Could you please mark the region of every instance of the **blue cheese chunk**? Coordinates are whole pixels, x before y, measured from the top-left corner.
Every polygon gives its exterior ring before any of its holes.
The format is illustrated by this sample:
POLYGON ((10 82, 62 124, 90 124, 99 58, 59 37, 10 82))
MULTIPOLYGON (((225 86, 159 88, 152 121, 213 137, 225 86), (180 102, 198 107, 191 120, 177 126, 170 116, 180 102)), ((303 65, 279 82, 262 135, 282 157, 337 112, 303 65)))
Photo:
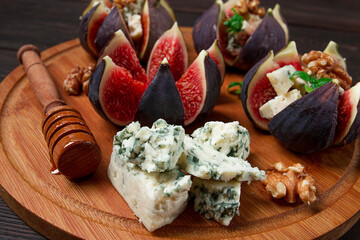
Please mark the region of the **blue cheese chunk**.
POLYGON ((210 147, 230 157, 235 157, 245 159, 249 156, 250 150, 250 137, 249 133, 247 129, 239 125, 237 121, 226 123, 218 121, 212 121, 206 123, 203 127, 196 129, 191 136, 192 136, 195 141, 204 145, 205 146, 210 147))
POLYGON ((269 80, 277 94, 278 95, 282 95, 286 94, 289 90, 294 84, 294 83, 290 78, 290 76, 297 70, 291 65, 287 65, 274 71, 266 74, 269 80))
POLYGON ((239 215, 240 198, 241 188, 241 183, 237 181, 222 182, 222 181, 207 180, 201 179, 194 177, 192 186, 190 191, 190 195, 194 198, 194 210, 199 213, 204 215, 207 219, 212 219, 226 226, 228 226, 235 214, 239 215))
POLYGON ((113 185, 127 203, 133 212, 139 219, 140 222, 145 226, 148 231, 153 231, 165 225, 169 224, 178 216, 183 212, 187 205, 188 197, 192 182, 189 175, 186 175, 177 167, 168 172, 160 173, 156 172, 150 173, 142 170, 135 164, 123 161, 122 157, 118 153, 120 147, 115 145, 113 151, 108 169, 108 176, 113 185))
POLYGON ((168 171, 176 167, 177 162, 183 151, 183 141, 185 134, 185 130, 180 126, 175 126, 167 124, 163 119, 160 119, 155 122, 151 128, 140 126, 139 122, 133 122, 115 135, 113 144, 120 146, 118 153, 123 160, 138 165, 143 170, 150 172, 161 172, 168 171))
POLYGON ((226 181, 234 180, 241 181, 246 181, 261 180, 265 179, 265 172, 256 167, 252 167, 248 162, 242 159, 228 156, 211 148, 198 143, 190 137, 186 135, 184 139, 184 152, 179 160, 180 167, 187 172, 192 175, 202 179, 210 179, 226 181))
POLYGON ((294 89, 290 91, 283 95, 277 96, 273 99, 270 100, 263 105, 259 108, 259 112, 262 118, 271 119, 277 114, 284 109, 293 102, 302 97, 301 93, 298 89, 294 89))

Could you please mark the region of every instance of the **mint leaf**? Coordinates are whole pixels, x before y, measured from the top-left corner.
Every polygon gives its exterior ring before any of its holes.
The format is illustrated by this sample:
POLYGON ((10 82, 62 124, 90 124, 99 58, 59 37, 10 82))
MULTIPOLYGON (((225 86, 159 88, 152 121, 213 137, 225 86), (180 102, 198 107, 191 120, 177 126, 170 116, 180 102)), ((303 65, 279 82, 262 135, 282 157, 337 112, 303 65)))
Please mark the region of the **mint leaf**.
POLYGON ((305 90, 309 93, 318 88, 322 86, 331 81, 331 79, 327 78, 321 78, 317 80, 314 76, 311 76, 305 72, 301 71, 295 71, 290 77, 291 81, 295 79, 295 77, 299 77, 305 81, 310 83, 311 86, 305 86, 305 90))
POLYGON ((308 82, 312 83, 311 82, 311 77, 305 72, 301 71, 297 71, 293 73, 290 77, 290 79, 294 80, 296 78, 294 77, 299 77, 305 81, 308 82))
POLYGON ((243 22, 244 18, 238 14, 238 12, 233 8, 234 15, 228 20, 224 22, 224 25, 227 26, 227 32, 232 32, 237 33, 241 31, 243 26, 243 22))
POLYGON ((305 85, 305 88, 306 92, 310 93, 311 92, 315 90, 315 89, 307 85, 305 85))
POLYGON ((317 80, 317 82, 319 86, 319 87, 324 85, 332 80, 333 79, 327 78, 321 78, 317 80))

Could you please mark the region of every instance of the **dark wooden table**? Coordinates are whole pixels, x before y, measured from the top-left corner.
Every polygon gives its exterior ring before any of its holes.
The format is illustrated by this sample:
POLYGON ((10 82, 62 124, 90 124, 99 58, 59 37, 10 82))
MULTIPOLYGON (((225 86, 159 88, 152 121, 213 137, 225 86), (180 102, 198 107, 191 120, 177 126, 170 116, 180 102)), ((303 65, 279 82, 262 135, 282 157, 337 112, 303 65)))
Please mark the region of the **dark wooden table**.
MULTIPOLYGON (((4 79, 11 71, 19 65, 16 59, 17 49, 24 44, 29 43, 37 45, 41 51, 65 41, 77 38, 78 34, 78 18, 88 1, 84 0, 2 0, 0 10, 0 81, 4 79)), ((295 1, 281 0, 277 1, 269 0, 262 3, 264 7, 273 7, 276 2, 281 4, 281 11, 288 23, 290 31, 290 39, 296 41, 299 52, 303 53, 313 49, 318 50, 324 49, 330 39, 340 44, 340 53, 347 58, 348 70, 354 82, 360 81, 360 22, 358 16, 360 12, 360 1, 345 0, 341 1, 333 1, 325 0, 313 1, 309 0, 295 1)), ((0 239, 45 239, 41 235, 32 229, 11 210, 0 197, 0 239)), ((180 1, 170 0, 169 1, 174 10, 180 26, 192 26, 197 17, 215 1, 211 0, 184 0, 180 1)), ((360 220, 340 239, 360 239, 360 220)))

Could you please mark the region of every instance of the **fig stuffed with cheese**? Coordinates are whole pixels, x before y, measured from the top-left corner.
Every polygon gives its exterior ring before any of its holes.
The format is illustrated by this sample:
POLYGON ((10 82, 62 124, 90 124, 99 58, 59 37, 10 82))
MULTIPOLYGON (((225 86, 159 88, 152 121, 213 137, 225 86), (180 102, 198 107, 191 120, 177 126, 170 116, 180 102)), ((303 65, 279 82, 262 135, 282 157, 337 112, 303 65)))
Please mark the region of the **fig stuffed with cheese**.
POLYGON ((273 50, 252 68, 247 73, 242 84, 241 93, 241 99, 244 110, 247 116, 257 128, 271 133, 286 147, 296 152, 305 153, 319 151, 331 146, 349 144, 359 137, 360 116, 358 109, 360 94, 360 88, 358 84, 352 87, 352 79, 347 72, 345 61, 338 51, 338 45, 331 40, 324 51, 311 51, 301 56, 298 53, 295 42, 291 42, 283 49, 274 55, 273 50))
POLYGON ((226 1, 224 4, 222 0, 217 0, 211 7, 196 20, 193 29, 193 33, 194 45, 197 52, 208 48, 216 38, 217 39, 226 64, 243 70, 248 70, 260 60, 267 55, 270 50, 276 52, 287 45, 289 36, 287 26, 280 13, 280 6, 277 5, 272 9, 265 10, 263 7, 259 7, 259 1, 233 0, 226 1))

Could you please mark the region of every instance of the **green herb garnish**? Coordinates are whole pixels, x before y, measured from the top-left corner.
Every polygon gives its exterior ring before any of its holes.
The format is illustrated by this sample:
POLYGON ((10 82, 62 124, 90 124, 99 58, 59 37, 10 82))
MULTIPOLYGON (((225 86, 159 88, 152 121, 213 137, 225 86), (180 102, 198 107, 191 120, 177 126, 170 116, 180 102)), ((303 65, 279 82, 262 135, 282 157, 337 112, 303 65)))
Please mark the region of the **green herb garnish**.
POLYGON ((236 81, 232 82, 228 85, 228 89, 227 87, 228 92, 233 93, 237 95, 240 95, 241 91, 241 88, 243 84, 243 82, 239 82, 236 81), (236 87, 239 86, 239 89, 231 90, 229 89, 236 87))
POLYGON ((224 22, 224 25, 227 26, 227 32, 232 32, 237 33, 241 31, 243 26, 243 22, 244 18, 238 14, 238 12, 233 8, 234 15, 228 20, 224 22))
POLYGON ((305 90, 309 93, 318 88, 322 86, 331 81, 331 79, 329 78, 323 78, 317 79, 313 76, 311 76, 305 72, 301 71, 295 71, 290 77, 291 80, 295 80, 295 77, 299 77, 310 84, 310 86, 306 85, 305 86, 305 90))

